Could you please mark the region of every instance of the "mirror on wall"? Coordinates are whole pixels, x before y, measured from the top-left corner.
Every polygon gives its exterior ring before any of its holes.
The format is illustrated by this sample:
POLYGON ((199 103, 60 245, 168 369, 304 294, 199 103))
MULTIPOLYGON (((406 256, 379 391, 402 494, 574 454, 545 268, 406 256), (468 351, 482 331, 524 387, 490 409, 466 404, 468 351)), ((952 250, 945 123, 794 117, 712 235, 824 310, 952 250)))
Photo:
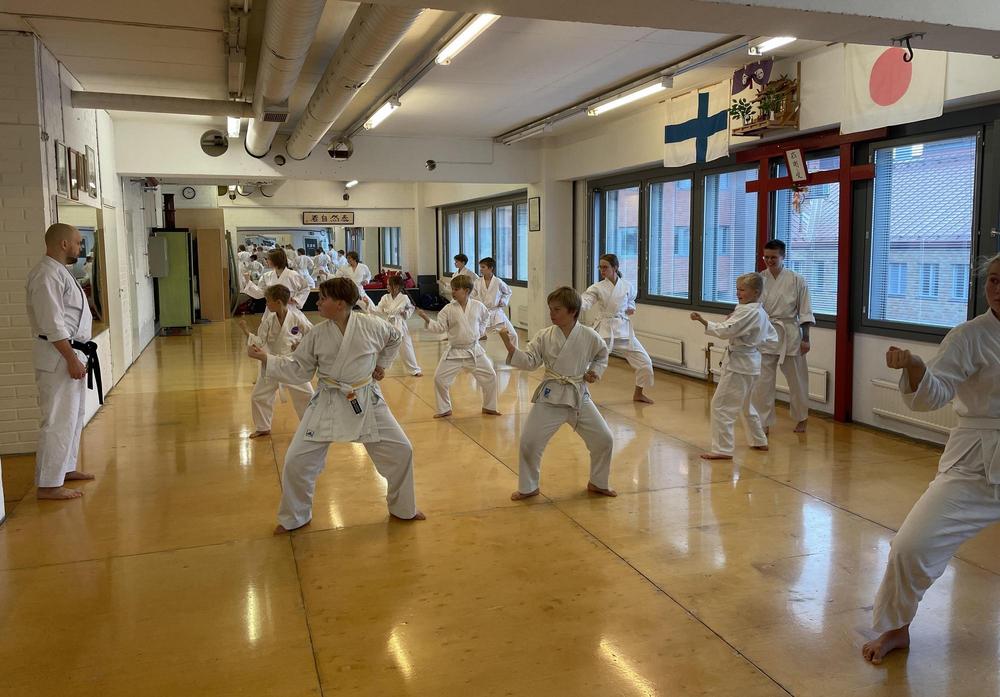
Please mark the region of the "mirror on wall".
POLYGON ((68 268, 82 286, 90 304, 95 324, 94 335, 99 331, 98 325, 106 325, 105 316, 106 300, 104 296, 104 258, 102 244, 100 237, 100 210, 58 196, 57 201, 57 222, 73 225, 81 232, 82 237, 81 254, 76 263, 68 268))

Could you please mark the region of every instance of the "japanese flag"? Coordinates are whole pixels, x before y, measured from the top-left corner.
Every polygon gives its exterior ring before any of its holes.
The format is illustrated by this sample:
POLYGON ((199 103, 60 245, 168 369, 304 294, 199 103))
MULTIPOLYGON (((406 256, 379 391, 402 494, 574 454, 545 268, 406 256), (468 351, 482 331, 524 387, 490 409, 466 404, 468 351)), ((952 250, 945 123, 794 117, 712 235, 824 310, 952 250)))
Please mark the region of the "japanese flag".
POLYGON ((847 45, 845 52, 845 104, 840 133, 846 134, 923 120, 940 116, 943 111, 947 56, 947 52, 915 50, 912 62, 905 62, 906 49, 895 47, 889 48, 858 45, 847 45))

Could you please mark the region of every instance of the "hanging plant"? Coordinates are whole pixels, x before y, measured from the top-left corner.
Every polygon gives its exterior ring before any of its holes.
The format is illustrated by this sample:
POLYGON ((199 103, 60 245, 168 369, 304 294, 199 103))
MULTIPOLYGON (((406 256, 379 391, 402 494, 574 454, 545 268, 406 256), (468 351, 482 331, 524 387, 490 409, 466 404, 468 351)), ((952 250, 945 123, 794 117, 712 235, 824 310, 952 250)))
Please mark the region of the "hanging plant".
POLYGON ((745 97, 738 100, 733 98, 729 113, 732 119, 741 119, 745 125, 749 123, 753 115, 753 106, 745 97))

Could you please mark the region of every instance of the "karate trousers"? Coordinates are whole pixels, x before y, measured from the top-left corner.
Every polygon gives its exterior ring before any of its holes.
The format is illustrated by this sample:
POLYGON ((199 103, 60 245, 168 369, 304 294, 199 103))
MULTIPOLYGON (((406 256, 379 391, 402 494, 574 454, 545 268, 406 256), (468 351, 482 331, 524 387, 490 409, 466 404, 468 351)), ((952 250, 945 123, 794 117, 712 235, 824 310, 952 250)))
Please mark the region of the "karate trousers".
POLYGON ((633 336, 631 340, 627 338, 618 338, 608 342, 610 351, 615 351, 625 359, 635 372, 635 386, 645 389, 653 387, 654 381, 653 366, 650 357, 642 345, 633 336))
MULTIPOLYGON (((412 445, 384 401, 380 399, 373 407, 380 441, 362 443, 379 474, 387 480, 387 505, 390 513, 402 519, 412 518, 417 512, 415 501, 412 445)), ((330 443, 305 440, 306 418, 300 424, 286 453, 282 475, 282 496, 278 514, 278 523, 289 530, 303 526, 311 520, 316 480, 324 468, 330 443)))
MULTIPOLYGON (((63 485, 67 473, 76 470, 82 429, 84 424, 87 386, 86 379, 75 380, 68 374, 65 360, 61 356, 53 372, 35 370, 35 374, 40 412, 40 430, 36 456, 36 487, 59 487, 63 485)), ((86 360, 78 353, 81 362, 86 360)))
POLYGON ((492 363, 486 354, 483 353, 474 357, 453 359, 447 358, 447 354, 443 355, 437 367, 435 375, 435 386, 437 413, 445 413, 452 409, 450 397, 450 386, 461 371, 468 370, 472 372, 478 385, 483 393, 483 408, 488 410, 497 411, 497 376, 492 363))
POLYGON ((505 313, 500 313, 504 320, 488 327, 487 326, 486 333, 499 333, 500 330, 505 328, 509 334, 515 347, 519 346, 517 331, 505 313))
MULTIPOLYGON (((793 422, 797 424, 807 419, 809 412, 808 381, 808 369, 806 355, 787 355, 780 366, 788 384, 790 414, 793 422)), ((764 427, 769 429, 776 422, 775 403, 775 385, 779 354, 761 354, 761 372, 753 387, 752 402, 764 427)))
POLYGON ((730 455, 734 452, 734 429, 737 416, 741 418, 746 432, 748 444, 752 446, 766 446, 768 441, 762 427, 760 419, 750 399, 752 387, 757 376, 732 372, 724 368, 711 403, 712 411, 712 452, 730 455))
POLYGON ((1000 520, 1000 487, 990 484, 986 478, 981 447, 977 445, 962 461, 947 471, 939 473, 908 514, 891 544, 886 571, 876 597, 873 610, 873 628, 880 633, 905 626, 912 622, 924 593, 944 572, 951 558, 962 543, 990 525, 1000 520))
POLYGON ((604 418, 588 396, 583 399, 579 412, 568 406, 534 403, 524 423, 519 446, 519 479, 518 492, 530 493, 539 488, 541 460, 547 444, 562 424, 567 423, 574 427, 585 443, 590 453, 590 482, 601 489, 609 489, 609 477, 613 446, 613 435, 604 418))
POLYGON ((281 386, 287 388, 294 408, 300 419, 300 421, 313 395, 313 389, 311 383, 305 383, 296 385, 280 383, 274 379, 259 375, 251 396, 251 404, 252 416, 256 430, 261 431, 270 431, 272 422, 273 409, 276 393, 281 386))
POLYGON ((399 354, 408 373, 414 375, 422 371, 416 359, 413 341, 409 332, 405 327, 401 330, 402 338, 402 343, 399 354))

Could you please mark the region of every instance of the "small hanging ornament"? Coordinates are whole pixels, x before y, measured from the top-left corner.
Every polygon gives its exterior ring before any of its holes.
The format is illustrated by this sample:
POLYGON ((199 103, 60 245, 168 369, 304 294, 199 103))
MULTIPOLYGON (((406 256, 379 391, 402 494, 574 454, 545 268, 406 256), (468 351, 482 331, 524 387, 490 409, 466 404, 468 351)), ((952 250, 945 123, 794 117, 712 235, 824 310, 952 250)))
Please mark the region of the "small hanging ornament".
POLYGON ((792 200, 792 207, 796 214, 801 214, 801 207, 809 187, 802 185, 794 185, 792 188, 793 193, 792 200))

